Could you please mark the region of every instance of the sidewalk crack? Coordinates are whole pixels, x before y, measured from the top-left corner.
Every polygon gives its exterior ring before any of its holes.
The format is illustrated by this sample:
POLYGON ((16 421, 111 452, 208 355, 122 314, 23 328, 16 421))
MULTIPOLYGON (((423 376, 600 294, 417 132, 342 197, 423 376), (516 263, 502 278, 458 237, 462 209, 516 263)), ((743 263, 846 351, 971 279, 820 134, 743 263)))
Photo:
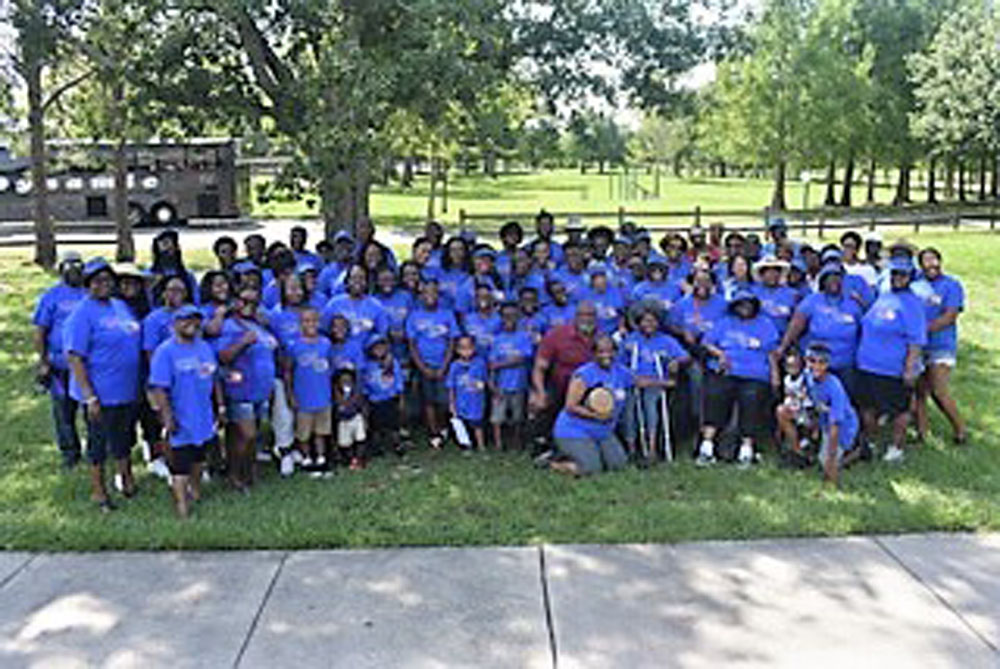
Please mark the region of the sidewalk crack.
POLYGON ((277 581, 289 556, 288 551, 282 554, 281 559, 274 572, 245 637, 233 664, 234 669, 240 666, 244 655, 254 634, 265 607, 270 598, 277 581))
POLYGON ((0 589, 4 588, 25 570, 38 556, 38 554, 31 554, 27 559, 22 562, 23 563, 0 581, 0 589))
POLYGON ((548 585, 545 548, 544 546, 539 546, 539 566, 540 582, 542 594, 542 599, 553 669, 557 669, 558 663, 558 652, 553 611, 548 585))

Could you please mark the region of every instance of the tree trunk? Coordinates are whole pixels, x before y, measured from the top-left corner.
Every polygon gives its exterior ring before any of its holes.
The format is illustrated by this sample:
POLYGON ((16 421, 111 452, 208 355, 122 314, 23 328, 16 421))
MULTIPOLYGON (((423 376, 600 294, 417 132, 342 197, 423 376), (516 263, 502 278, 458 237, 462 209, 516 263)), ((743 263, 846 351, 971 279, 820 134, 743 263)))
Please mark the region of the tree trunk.
POLYGON ((980 156, 979 167, 979 184, 978 201, 985 201, 987 196, 986 189, 986 156, 984 154, 980 156))
POLYGON ((957 168, 958 168, 958 195, 959 201, 964 202, 966 201, 965 174, 965 165, 963 160, 959 160, 957 168))
POLYGON ((718 164, 719 166, 719 177, 723 179, 727 178, 727 165, 724 160, 720 160, 718 164))
POLYGON ((55 266, 57 249, 53 226, 49 213, 47 182, 47 159, 45 142, 44 111, 42 96, 42 68, 40 64, 32 64, 27 70, 26 82, 29 111, 28 115, 29 121, 34 229, 36 239, 35 254, 35 262, 46 269, 51 269, 55 266))
POLYGON ((867 185, 866 204, 871 205, 875 204, 875 184, 877 168, 876 160, 872 158, 869 163, 869 167, 867 177, 867 185))
POLYGON ((429 193, 427 208, 427 220, 429 221, 435 219, 435 209, 437 178, 437 158, 431 158, 430 180, 429 193))
POLYGON ((946 163, 945 197, 950 200, 955 198, 954 171, 954 158, 949 157, 946 163))
MULTIPOLYGON (((114 204, 116 239, 116 262, 133 262, 135 258, 135 246, 128 202, 128 171, 126 145, 126 139, 122 136, 118 141, 114 155, 114 204)), ((119 108, 118 113, 122 113, 119 108)))
POLYGON ((786 171, 786 163, 780 160, 775 169, 774 178, 774 186, 770 208, 774 212, 786 211, 785 189, 786 171))
POLYGON ((345 230, 353 234, 355 221, 353 192, 350 172, 344 167, 329 174, 323 175, 320 182, 321 206, 326 237, 331 240, 338 231, 345 230))
POLYGON ((360 220, 364 218, 368 218, 370 214, 370 202, 371 176, 367 159, 361 157, 354 160, 354 169, 352 189, 353 211, 352 228, 360 220))
POLYGON ((448 210, 449 181, 448 177, 450 165, 445 161, 441 172, 442 194, 442 205, 441 209, 442 213, 447 214, 448 210))
POLYGON ((896 193, 894 200, 894 205, 899 206, 909 202, 909 175, 912 168, 906 164, 900 164, 899 169, 899 176, 897 184, 896 193))
POLYGON ((824 200, 824 206, 831 207, 836 206, 835 188, 836 170, 836 163, 834 159, 831 159, 828 164, 826 178, 826 192, 824 200))
POLYGON ((654 193, 656 198, 659 198, 661 195, 661 188, 660 165, 657 161, 654 166, 654 193))
POLYGON ((928 172, 927 195, 927 202, 930 204, 936 204, 937 202, 935 173, 936 169, 936 158, 932 157, 929 162, 928 172))
POLYGON ((605 174, 605 162, 604 160, 600 160, 598 161, 599 173, 601 175, 605 174))
POLYGON ((392 179, 394 174, 394 156, 386 156, 382 162, 382 172, 381 183, 386 186, 390 185, 392 179))
POLYGON ((992 164, 991 167, 991 178, 990 195, 993 200, 996 200, 1000 194, 1000 176, 997 171, 998 165, 998 155, 994 152, 991 157, 992 164))
POLYGON ((402 178, 402 186, 406 188, 412 187, 414 178, 414 160, 412 156, 406 156, 404 160, 404 166, 402 178))
POLYGON ((681 160, 679 155, 675 155, 672 160, 672 173, 675 178, 681 178, 682 174, 681 173, 682 170, 681 165, 681 160))
POLYGON ((852 152, 849 156, 845 169, 840 205, 843 207, 852 207, 852 193, 855 165, 855 159, 852 152))

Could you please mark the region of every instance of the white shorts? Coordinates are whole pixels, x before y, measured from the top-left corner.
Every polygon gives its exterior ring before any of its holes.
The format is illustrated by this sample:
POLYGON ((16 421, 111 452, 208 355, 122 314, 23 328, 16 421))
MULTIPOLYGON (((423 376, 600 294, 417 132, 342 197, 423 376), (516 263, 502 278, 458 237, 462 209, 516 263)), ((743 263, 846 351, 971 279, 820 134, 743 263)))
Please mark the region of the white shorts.
POLYGON ((339 447, 346 448, 364 441, 367 437, 364 416, 360 413, 350 418, 339 420, 337 426, 337 442, 339 447))
POLYGON ((940 350, 938 351, 923 351, 923 362, 926 368, 933 365, 944 365, 951 368, 955 368, 957 361, 957 355, 955 351, 940 350))

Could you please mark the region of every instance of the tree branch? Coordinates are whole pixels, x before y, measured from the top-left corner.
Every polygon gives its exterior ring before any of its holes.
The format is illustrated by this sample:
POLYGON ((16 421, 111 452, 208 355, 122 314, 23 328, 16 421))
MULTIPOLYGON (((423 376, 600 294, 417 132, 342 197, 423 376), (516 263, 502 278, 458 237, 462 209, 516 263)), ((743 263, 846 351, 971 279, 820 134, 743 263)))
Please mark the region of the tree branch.
POLYGON ((42 103, 41 107, 43 112, 47 110, 64 93, 78 85, 95 74, 95 69, 90 69, 75 77, 65 82, 52 91, 46 99, 42 103))

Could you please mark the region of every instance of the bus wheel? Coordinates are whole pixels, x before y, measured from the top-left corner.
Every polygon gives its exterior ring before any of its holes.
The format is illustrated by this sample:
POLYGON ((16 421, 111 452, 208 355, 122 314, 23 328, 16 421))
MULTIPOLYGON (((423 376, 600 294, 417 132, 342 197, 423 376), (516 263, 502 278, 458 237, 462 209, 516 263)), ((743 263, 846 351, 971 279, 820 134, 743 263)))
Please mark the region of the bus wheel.
POLYGON ((128 205, 128 218, 130 223, 133 228, 137 227, 141 227, 147 224, 148 220, 147 213, 145 209, 140 203, 130 202, 128 205))
POLYGON ((178 216, 177 211, 174 206, 167 202, 162 201, 153 205, 150 210, 150 219, 152 224, 157 226, 168 227, 176 225, 178 221, 178 216))

